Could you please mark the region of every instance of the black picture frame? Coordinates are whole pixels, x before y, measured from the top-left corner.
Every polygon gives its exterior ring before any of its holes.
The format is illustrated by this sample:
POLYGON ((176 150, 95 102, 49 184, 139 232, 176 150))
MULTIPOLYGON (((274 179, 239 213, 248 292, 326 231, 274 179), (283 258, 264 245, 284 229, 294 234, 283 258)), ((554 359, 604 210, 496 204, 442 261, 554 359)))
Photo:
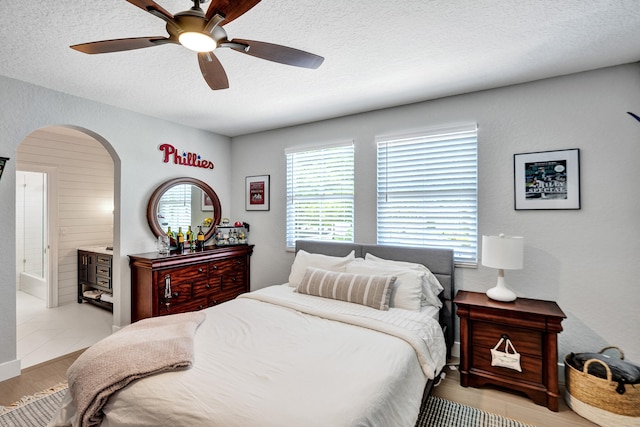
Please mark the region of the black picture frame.
POLYGON ((515 210, 554 210, 581 209, 580 186, 580 149, 569 149, 526 153, 514 154, 514 198, 515 210))
POLYGON ((0 157, 0 180, 2 176, 5 168, 6 163, 11 159, 10 158, 4 157, 0 157))
POLYGON ((257 176, 247 176, 245 179, 245 210, 250 211, 270 211, 270 175, 259 175, 257 176))

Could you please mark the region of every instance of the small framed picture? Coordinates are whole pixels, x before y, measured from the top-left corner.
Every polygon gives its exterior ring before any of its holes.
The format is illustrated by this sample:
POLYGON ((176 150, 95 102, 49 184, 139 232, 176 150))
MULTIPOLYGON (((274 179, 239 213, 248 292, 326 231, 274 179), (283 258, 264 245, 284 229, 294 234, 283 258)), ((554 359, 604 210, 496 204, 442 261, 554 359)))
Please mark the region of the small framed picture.
POLYGON ((270 187, 269 185, 270 175, 260 175, 258 176, 250 176, 246 177, 246 188, 245 209, 249 211, 268 211, 270 208, 270 187))
POLYGON ((5 166, 6 162, 10 159, 9 158, 1 157, 0 158, 0 177, 1 179, 5 166))
POLYGON ((213 202, 211 198, 203 191, 200 192, 202 193, 201 200, 201 210, 204 211, 213 211, 213 202))
POLYGON ((514 154, 514 176, 515 210, 523 210, 580 209, 580 186, 579 149, 562 150, 514 154))

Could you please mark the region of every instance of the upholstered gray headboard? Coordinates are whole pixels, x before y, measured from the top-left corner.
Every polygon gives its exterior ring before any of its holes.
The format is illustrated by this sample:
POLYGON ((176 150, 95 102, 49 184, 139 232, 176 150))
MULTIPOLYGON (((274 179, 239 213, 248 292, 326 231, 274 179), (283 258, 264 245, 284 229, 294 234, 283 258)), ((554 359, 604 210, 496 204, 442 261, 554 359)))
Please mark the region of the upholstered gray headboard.
POLYGON ((327 241, 297 240, 296 245, 296 252, 301 249, 310 253, 319 253, 334 256, 345 256, 354 251, 356 257, 363 257, 368 253, 381 258, 399 261, 404 261, 423 264, 436 276, 444 288, 439 298, 443 301, 443 307, 440 313, 440 323, 444 329, 449 358, 454 338, 454 315, 452 300, 455 294, 453 251, 449 249, 425 248, 420 248, 337 242, 327 241))

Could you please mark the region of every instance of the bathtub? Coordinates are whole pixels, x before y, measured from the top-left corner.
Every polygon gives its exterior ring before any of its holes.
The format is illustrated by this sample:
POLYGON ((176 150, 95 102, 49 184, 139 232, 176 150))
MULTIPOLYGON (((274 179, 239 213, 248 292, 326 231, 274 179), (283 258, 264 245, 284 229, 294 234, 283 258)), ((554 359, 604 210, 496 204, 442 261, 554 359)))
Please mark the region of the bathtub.
POLYGON ((44 278, 25 272, 20 272, 19 281, 19 290, 44 300, 46 299, 47 292, 46 288, 47 284, 44 278))

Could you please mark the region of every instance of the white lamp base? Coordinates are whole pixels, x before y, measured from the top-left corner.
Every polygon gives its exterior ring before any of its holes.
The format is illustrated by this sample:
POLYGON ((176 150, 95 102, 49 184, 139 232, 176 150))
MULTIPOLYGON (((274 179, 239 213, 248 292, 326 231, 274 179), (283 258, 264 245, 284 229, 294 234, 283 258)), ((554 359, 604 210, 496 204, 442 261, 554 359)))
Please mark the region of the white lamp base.
POLYGON ((497 282, 496 286, 488 290, 485 294, 491 299, 504 302, 509 302, 514 301, 517 297, 514 292, 507 288, 506 283, 504 279, 504 270, 499 268, 499 273, 497 282))

